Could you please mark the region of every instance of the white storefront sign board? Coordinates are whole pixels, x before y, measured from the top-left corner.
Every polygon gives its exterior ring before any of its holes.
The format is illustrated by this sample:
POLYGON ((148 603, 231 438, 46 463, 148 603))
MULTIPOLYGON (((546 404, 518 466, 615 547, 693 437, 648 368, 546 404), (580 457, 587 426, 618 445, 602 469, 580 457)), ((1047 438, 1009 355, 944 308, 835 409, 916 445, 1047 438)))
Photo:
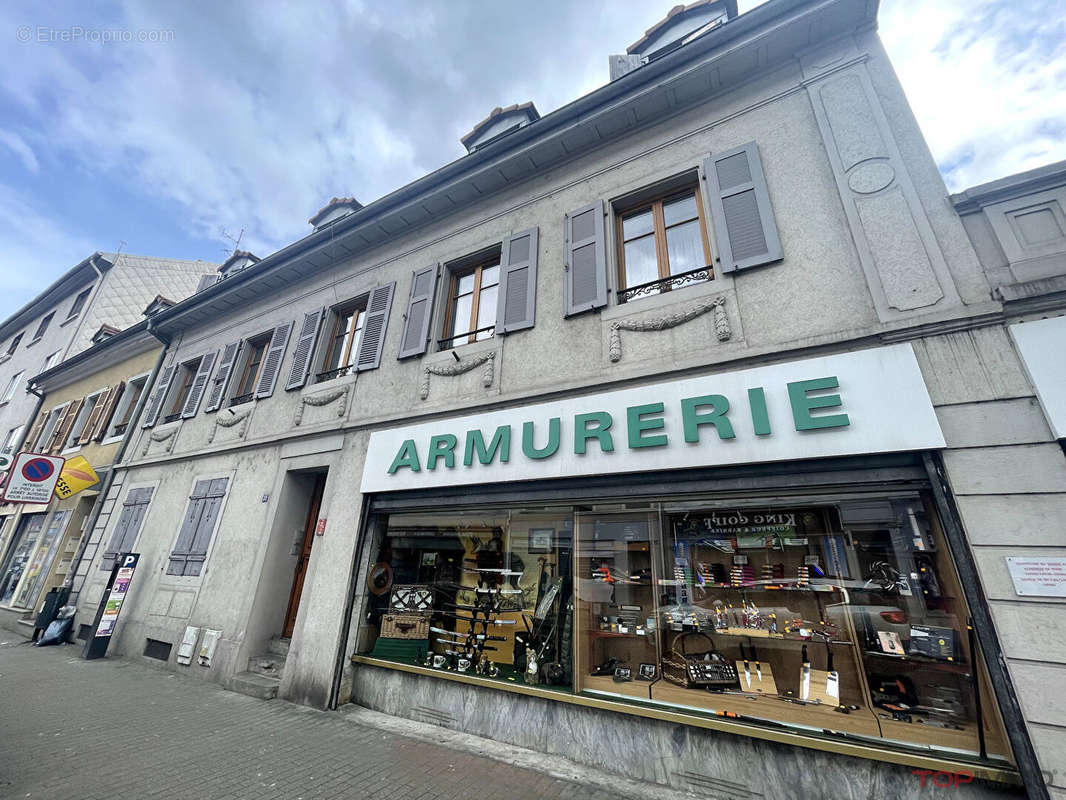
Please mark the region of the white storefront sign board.
POLYGON ((1056 438, 1066 438, 1066 354, 1066 316, 1013 324, 1009 328, 1033 383, 1038 397, 1056 438))
POLYGON ((360 491, 369 492, 791 460, 942 448, 943 436, 911 345, 897 345, 652 384, 377 431, 371 435, 360 491), (694 406, 694 399, 714 395, 729 402, 720 424, 711 424, 706 415, 724 411, 722 399, 694 406), (504 427, 509 438, 509 458, 503 463, 501 448, 492 448, 493 437, 504 427), (609 421, 609 438, 583 437, 578 430, 596 426, 609 421), (523 441, 527 432, 530 447, 551 453, 537 458, 526 452, 523 441), (559 432, 558 445, 553 451, 548 437, 553 427, 559 432), (601 414, 600 422, 587 422, 589 414, 601 414))
POLYGON ((49 503, 66 459, 61 457, 24 452, 18 454, 9 472, 9 478, 3 494, 3 500, 7 502, 32 503, 45 504, 49 503))
POLYGON ((1006 557, 1007 564, 1017 595, 1023 596, 1066 597, 1066 558, 1042 557, 1006 557))

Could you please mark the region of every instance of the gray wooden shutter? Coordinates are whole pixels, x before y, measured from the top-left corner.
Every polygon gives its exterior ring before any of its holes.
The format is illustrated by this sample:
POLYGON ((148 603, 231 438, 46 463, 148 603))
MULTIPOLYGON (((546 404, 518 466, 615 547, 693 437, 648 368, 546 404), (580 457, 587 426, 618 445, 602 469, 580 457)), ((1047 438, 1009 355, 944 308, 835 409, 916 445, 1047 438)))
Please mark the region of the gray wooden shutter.
POLYGON ((751 142, 740 147, 706 158, 704 168, 722 272, 729 272, 770 263, 784 258, 771 206, 764 173, 756 142, 751 142))
POLYGON ((193 539, 203 513, 208 488, 210 484, 210 480, 202 480, 195 484, 179 533, 178 538, 171 553, 166 574, 181 575, 185 574, 186 561, 190 553, 193 539))
POLYGON ((125 382, 120 382, 116 385, 111 387, 105 401, 100 402, 97 406, 101 411, 94 430, 90 431, 82 437, 84 441, 89 441, 90 436, 97 441, 104 439, 116 407, 126 386, 125 382))
POLYGON ((108 546, 103 555, 101 569, 108 571, 113 567, 114 561, 120 553, 129 551, 135 542, 146 513, 153 491, 152 487, 130 490, 124 503, 122 511, 108 546))
POLYGON ((242 343, 238 341, 224 346, 220 352, 218 369, 211 385, 211 389, 205 409, 205 413, 216 411, 221 406, 236 357, 242 343))
POLYGON ((432 315, 432 309, 437 279, 438 265, 435 264, 413 273, 409 303, 405 317, 402 339, 398 359, 423 354, 426 350, 428 341, 432 315))
POLYGON ((168 391, 177 366, 173 364, 163 369, 159 381, 155 387, 145 412, 145 418, 142 428, 149 428, 156 424, 165 398, 168 391))
POLYGON ((216 353, 212 351, 202 355, 198 368, 181 413, 183 419, 195 417, 216 359, 216 353))
POLYGON ((533 228, 508 236, 501 245, 501 266, 496 329, 496 334, 504 334, 533 327, 535 312, 538 242, 538 228, 533 228))
POLYGON ((210 481, 202 515, 193 537, 187 562, 186 575, 200 575, 206 555, 210 541, 225 493, 228 479, 222 478, 210 481))
POLYGON ((366 317, 356 361, 356 370, 361 371, 379 368, 395 284, 394 282, 384 286, 376 287, 371 293, 367 304, 366 317))
POLYGON ((598 201, 567 214, 565 221, 565 251, 566 255, 565 302, 564 316, 568 316, 607 305, 607 272, 603 201, 598 201))
POLYGON ((256 399, 270 397, 273 393, 289 337, 294 323, 290 321, 278 326, 274 329, 271 341, 265 354, 255 394, 256 399))
POLYGON ((321 321, 325 308, 319 308, 305 315, 297 339, 291 371, 285 386, 286 391, 301 387, 305 385, 313 358, 321 321))

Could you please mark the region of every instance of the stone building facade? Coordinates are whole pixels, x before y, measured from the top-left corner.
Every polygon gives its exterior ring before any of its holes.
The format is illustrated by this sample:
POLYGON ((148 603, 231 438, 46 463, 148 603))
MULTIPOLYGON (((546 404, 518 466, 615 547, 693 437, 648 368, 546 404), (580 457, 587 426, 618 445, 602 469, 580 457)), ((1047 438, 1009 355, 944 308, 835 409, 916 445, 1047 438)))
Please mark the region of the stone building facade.
MULTIPOLYGON (((142 557, 110 652, 149 659, 248 692, 326 707, 353 702, 617 769, 622 774, 680 788, 740 796, 920 795, 919 769, 954 774, 962 797, 1061 794, 1066 713, 1045 690, 1066 668, 1053 630, 1062 599, 1018 599, 1006 557, 1060 558, 1066 466, 1048 399, 1018 348, 1015 327, 1062 311, 1053 227, 1044 217, 1021 226, 1042 265, 1036 278, 998 235, 985 191, 952 203, 875 32, 876 5, 850 0, 775 2, 739 16, 726 3, 675 12, 612 66, 611 83, 542 118, 529 103, 496 110, 463 140, 469 155, 365 207, 347 197, 318 212, 313 233, 153 317, 152 329, 170 344, 109 502, 116 508, 142 489, 151 499, 127 546, 142 557)), ((81 597, 90 608, 102 598, 108 573, 91 566, 81 597)), ((117 519, 89 541, 101 555, 117 519)), ((1035 187, 1018 181, 1012 203, 1035 187)))

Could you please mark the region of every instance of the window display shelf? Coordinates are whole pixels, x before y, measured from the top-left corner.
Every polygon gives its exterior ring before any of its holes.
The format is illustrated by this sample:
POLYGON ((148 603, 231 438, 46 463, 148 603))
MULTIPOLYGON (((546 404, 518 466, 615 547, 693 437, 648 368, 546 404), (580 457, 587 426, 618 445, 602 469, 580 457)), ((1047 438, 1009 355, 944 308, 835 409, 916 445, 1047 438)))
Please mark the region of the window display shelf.
POLYGON ((938 659, 918 654, 911 654, 901 655, 873 650, 864 650, 865 655, 878 658, 888 659, 899 662, 911 662, 917 664, 933 665, 940 669, 967 676, 969 675, 968 665, 958 659, 938 659))

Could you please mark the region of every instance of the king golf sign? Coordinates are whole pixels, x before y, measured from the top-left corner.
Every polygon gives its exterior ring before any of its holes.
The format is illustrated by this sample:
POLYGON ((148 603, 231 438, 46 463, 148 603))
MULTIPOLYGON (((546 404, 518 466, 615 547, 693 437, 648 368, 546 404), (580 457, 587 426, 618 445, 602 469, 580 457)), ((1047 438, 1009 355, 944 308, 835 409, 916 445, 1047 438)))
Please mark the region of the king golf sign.
POLYGON ((10 502, 47 504, 51 499, 65 462, 65 458, 48 455, 22 452, 18 454, 9 472, 9 479, 3 494, 3 501, 10 502))

